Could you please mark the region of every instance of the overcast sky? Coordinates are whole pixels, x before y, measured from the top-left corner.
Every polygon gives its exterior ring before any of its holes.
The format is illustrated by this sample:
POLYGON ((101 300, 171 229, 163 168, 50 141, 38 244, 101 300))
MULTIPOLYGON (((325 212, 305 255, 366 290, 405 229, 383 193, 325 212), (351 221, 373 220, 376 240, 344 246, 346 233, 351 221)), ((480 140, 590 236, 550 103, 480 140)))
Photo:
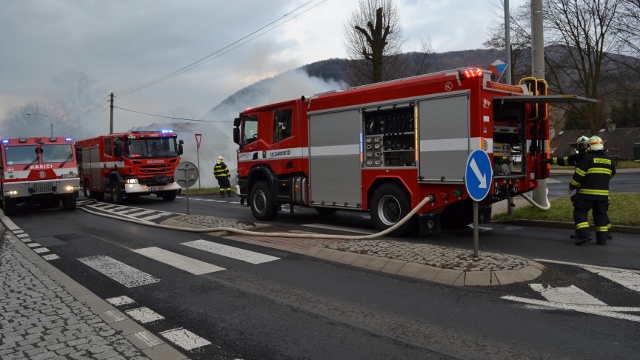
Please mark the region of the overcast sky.
MULTIPOLYGON (((176 0, 0 0, 0 120, 4 119, 8 110, 18 108, 32 102, 44 103, 56 91, 52 78, 68 69, 83 71, 89 77, 96 80, 96 86, 105 90, 100 110, 107 108, 107 97, 110 92, 116 93, 115 106, 146 113, 167 115, 178 109, 187 109, 195 118, 202 118, 210 109, 235 92, 255 82, 313 62, 333 58, 345 58, 341 37, 346 16, 356 8, 357 0, 176 0), (268 32, 233 50, 215 55, 202 65, 180 75, 127 95, 117 96, 127 90, 160 78, 215 53, 278 19, 268 32)), ((504 0, 397 0, 403 34, 407 39, 404 51, 419 50, 420 39, 430 39, 434 52, 442 52, 482 48, 491 27, 498 21, 493 3, 504 0)), ((157 121, 154 117, 120 111, 114 120, 114 128, 116 132, 157 121)), ((107 110, 88 125, 103 133, 109 133, 107 110)), ((529 0, 509 0, 512 8, 529 0)), ((293 89, 294 98, 300 94, 293 89)))

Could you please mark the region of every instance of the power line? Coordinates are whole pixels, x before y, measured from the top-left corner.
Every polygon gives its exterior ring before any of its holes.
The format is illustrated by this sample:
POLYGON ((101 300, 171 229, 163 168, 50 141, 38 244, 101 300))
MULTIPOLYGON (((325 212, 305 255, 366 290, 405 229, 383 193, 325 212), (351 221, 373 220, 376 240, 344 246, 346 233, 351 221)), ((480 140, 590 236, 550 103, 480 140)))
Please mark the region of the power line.
POLYGON ((181 74, 218 57, 240 46, 245 44, 262 35, 273 30, 279 26, 314 8, 327 0, 324 0, 292 18, 272 28, 253 38, 250 37, 263 30, 280 21, 291 14, 305 7, 316 0, 308 0, 308 1, 292 10, 281 17, 260 28, 224 47, 205 57, 182 68, 171 73, 141 85, 124 90, 116 93, 121 97, 143 89, 181 74), (248 41, 241 42, 248 38, 250 38, 248 41), (236 47, 232 47, 239 43, 236 47))
POLYGON ((205 120, 195 119, 183 118, 167 116, 159 115, 155 114, 151 114, 143 112, 127 109, 115 106, 114 107, 114 108, 135 113, 151 116, 165 118, 173 120, 181 120, 199 122, 207 122, 211 123, 218 122, 233 122, 230 120, 223 120, 219 121, 211 120, 205 120))

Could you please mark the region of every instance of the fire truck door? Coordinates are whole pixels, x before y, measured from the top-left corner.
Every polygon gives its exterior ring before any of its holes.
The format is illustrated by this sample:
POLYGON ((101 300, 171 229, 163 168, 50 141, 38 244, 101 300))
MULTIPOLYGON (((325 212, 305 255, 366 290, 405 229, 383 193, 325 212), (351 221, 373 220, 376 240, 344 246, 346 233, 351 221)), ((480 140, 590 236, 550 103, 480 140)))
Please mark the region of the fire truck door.
POLYGON ((333 205, 356 209, 362 203, 361 194, 361 174, 360 153, 361 115, 358 109, 335 112, 309 114, 309 165, 310 195, 311 205, 333 205))
POLYGON ((469 95, 467 91, 449 96, 423 100, 419 101, 418 117, 419 139, 419 175, 421 180, 430 181, 447 182, 451 181, 455 182, 464 181, 466 163, 470 150, 470 134, 469 95))

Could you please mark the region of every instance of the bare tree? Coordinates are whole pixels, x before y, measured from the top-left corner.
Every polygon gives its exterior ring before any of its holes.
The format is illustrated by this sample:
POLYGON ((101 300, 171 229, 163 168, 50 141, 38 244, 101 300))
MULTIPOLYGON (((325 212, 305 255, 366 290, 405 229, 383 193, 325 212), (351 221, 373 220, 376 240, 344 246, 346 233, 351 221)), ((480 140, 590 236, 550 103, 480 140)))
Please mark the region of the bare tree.
POLYGON ((396 6, 393 0, 359 0, 358 8, 349 15, 345 25, 343 41, 349 59, 348 66, 348 81, 352 86, 379 82, 397 78, 403 70, 399 65, 401 52, 404 41, 402 37, 396 6))
MULTIPOLYGON (((2 123, 3 137, 26 137, 49 136, 51 125, 57 124, 57 120, 49 107, 45 106, 41 106, 36 102, 31 102, 23 106, 12 108, 8 110, 2 123), (27 113, 32 114, 27 116, 27 113)), ((58 129, 54 128, 54 135, 59 135, 58 129)))
POLYGON ((68 135, 77 132, 87 118, 97 114, 94 111, 107 105, 107 92, 103 89, 96 87, 96 80, 87 76, 84 71, 80 71, 75 69, 69 69, 53 77, 54 82, 57 86, 55 93, 50 95, 50 100, 52 110, 59 122, 60 129, 59 134, 68 135))
MULTIPOLYGON (((514 82, 523 77, 530 76, 531 72, 531 48, 530 23, 531 25, 530 9, 530 4, 522 4, 518 8, 510 9, 509 13, 510 31, 511 55, 511 68, 506 70, 511 72, 511 76, 514 82)), ((489 38, 483 44, 485 48, 492 49, 501 52, 506 52, 504 12, 504 2, 501 0, 493 5, 494 13, 497 18, 501 19, 496 25, 490 29, 489 38)))
MULTIPOLYGON (((615 84, 615 79, 620 75, 622 70, 616 58, 623 48, 615 23, 616 18, 620 15, 620 3, 624 0, 547 0, 544 4, 546 54, 545 59, 547 67, 547 79, 552 89, 561 93, 573 93, 603 100, 612 99, 620 89, 615 84)), ((573 105, 571 110, 588 123, 591 134, 595 134, 601 128, 605 126, 605 110, 599 104, 573 105)))

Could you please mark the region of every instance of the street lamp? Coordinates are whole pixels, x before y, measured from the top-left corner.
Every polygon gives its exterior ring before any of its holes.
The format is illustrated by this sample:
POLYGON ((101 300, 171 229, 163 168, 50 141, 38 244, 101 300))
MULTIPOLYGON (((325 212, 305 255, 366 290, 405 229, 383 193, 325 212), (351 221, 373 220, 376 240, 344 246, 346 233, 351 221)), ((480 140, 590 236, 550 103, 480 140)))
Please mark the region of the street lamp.
POLYGON ((29 115, 33 115, 31 114, 38 115, 39 115, 47 117, 50 121, 51 138, 52 136, 53 138, 53 126, 52 119, 48 116, 47 115, 34 112, 28 112, 25 114, 29 115))

